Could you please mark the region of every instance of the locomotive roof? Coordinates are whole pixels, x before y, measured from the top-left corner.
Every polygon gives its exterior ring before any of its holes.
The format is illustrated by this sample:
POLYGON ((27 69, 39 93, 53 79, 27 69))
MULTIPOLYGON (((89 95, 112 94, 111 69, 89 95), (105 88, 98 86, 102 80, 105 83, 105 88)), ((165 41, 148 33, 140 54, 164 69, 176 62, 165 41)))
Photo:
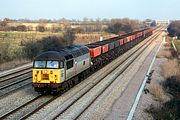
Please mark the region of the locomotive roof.
POLYGON ((64 58, 65 53, 63 52, 59 53, 61 52, 53 51, 46 51, 48 52, 44 52, 36 57, 35 60, 65 60, 65 56, 64 58))
POLYGON ((62 61, 66 60, 80 56, 84 54, 87 54, 89 52, 89 48, 83 45, 71 45, 73 46, 68 46, 64 48, 59 50, 60 51, 50 51, 44 52, 35 58, 35 60, 64 60, 62 61))

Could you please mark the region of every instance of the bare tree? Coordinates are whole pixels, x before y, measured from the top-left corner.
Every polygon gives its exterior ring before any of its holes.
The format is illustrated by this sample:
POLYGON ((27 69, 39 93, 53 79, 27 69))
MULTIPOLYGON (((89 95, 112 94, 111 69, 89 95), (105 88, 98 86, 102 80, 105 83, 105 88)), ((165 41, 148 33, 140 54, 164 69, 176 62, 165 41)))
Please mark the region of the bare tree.
POLYGON ((128 18, 123 18, 125 19, 112 19, 110 22, 106 31, 112 33, 117 34, 128 33, 141 29, 145 27, 143 24, 144 23, 142 23, 137 20, 132 20, 128 18))
POLYGON ((1 21, 0 24, 0 30, 2 31, 6 31, 8 27, 8 25, 7 21, 1 21))
POLYGON ((45 32, 46 29, 44 25, 39 25, 36 27, 36 31, 43 32, 45 32))
POLYGON ((168 27, 167 29, 171 37, 172 36, 178 36, 179 38, 180 34, 180 20, 176 21, 171 22, 171 23, 168 27))
POLYGON ((58 22, 61 29, 61 30, 65 30, 65 31, 71 27, 71 25, 70 21, 64 18, 63 18, 58 21, 58 22))

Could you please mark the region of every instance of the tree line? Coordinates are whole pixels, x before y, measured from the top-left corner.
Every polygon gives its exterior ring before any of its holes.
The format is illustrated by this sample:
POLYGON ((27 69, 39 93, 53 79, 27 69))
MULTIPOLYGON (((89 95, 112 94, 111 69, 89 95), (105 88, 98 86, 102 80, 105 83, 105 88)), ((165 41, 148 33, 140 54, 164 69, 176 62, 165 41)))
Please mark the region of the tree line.
MULTIPOLYGON (((49 31, 52 32, 66 31, 67 29, 72 28, 78 33, 83 33, 102 32, 107 32, 117 34, 123 34, 127 33, 144 28, 146 26, 145 22, 137 20, 127 19, 129 18, 119 19, 102 19, 102 20, 98 18, 94 20, 95 19, 92 19, 84 18, 82 21, 74 20, 61 19, 51 26, 51 29, 47 29, 46 25, 51 22, 47 21, 49 20, 42 19, 38 21, 39 23, 40 24, 36 26, 35 30, 41 32, 49 31)), ((26 26, 22 24, 15 26, 10 26, 8 23, 12 22, 12 20, 7 19, 0 22, 0 31, 31 31, 33 30, 32 26, 26 26)))
MULTIPOLYGON (((33 27, 31 26, 27 26, 22 24, 14 26, 12 26, 8 25, 8 22, 6 21, 1 21, 0 24, 0 31, 19 31, 24 32, 29 31, 33 31, 33 27)), ((38 24, 40 25, 36 26, 36 31, 43 32, 47 31, 46 27, 45 26, 45 25, 38 24)))
POLYGON ((178 21, 172 21, 168 27, 167 29, 169 33, 169 34, 171 37, 175 37, 176 36, 180 38, 180 20, 176 20, 178 21))

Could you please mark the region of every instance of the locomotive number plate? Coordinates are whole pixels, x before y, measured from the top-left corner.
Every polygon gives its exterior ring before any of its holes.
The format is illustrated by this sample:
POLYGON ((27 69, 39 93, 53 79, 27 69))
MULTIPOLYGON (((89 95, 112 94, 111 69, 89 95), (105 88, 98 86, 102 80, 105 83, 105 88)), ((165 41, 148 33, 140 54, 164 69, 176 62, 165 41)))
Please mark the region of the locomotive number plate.
POLYGON ((47 74, 43 74, 42 76, 42 80, 49 80, 49 75, 47 74))

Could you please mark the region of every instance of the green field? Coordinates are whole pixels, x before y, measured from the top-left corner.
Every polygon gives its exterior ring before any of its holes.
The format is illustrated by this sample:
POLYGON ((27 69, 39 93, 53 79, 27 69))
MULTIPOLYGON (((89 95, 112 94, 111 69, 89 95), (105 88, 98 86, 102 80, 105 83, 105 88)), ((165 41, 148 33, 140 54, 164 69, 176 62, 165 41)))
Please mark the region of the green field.
POLYGON ((180 53, 180 40, 174 40, 174 43, 176 48, 178 52, 179 55, 180 53))

